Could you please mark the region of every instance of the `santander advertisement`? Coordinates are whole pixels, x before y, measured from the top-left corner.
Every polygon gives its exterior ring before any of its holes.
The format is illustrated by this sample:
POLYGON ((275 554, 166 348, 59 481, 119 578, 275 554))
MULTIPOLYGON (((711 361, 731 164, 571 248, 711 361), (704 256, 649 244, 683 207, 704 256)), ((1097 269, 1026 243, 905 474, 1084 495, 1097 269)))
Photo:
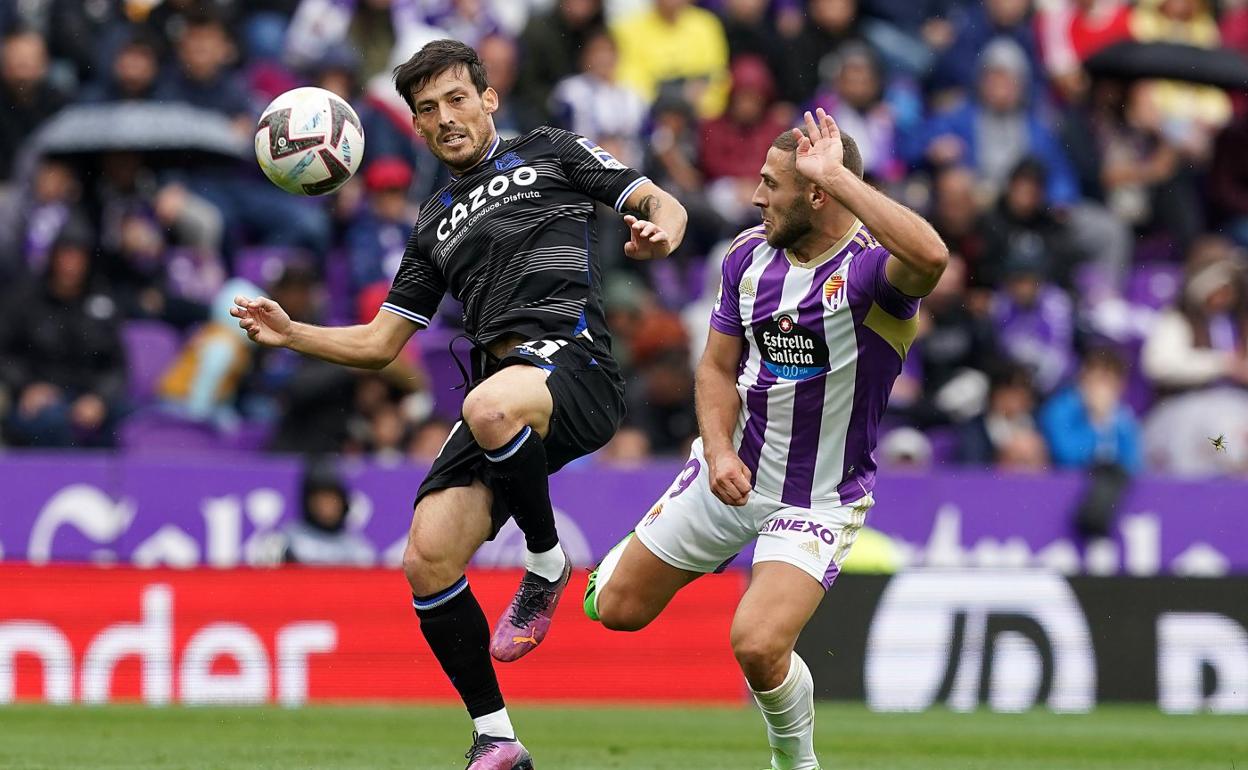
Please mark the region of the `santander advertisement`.
MULTIPOLYGON (((59 703, 248 704, 367 700, 457 702, 457 696, 422 639, 402 574, 396 570, 304 569, 193 570, 0 565, 0 700, 59 703)), ((681 594, 659 621, 636 634, 610 632, 584 618, 578 605, 586 577, 576 574, 556 617, 556 625, 542 647, 516 663, 496 665, 506 696, 513 701, 598 701, 741 702, 746 692, 728 644, 729 621, 745 585, 742 575, 723 575, 702 579, 681 594)), ((505 608, 520 576, 518 570, 470 572, 471 586, 492 620, 505 608)))

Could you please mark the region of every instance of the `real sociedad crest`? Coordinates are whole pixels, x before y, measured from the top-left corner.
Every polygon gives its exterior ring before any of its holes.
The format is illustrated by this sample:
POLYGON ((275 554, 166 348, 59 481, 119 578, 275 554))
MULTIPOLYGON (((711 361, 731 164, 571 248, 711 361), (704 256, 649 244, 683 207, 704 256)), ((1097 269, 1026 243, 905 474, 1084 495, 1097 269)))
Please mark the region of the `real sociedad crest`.
POLYGON ((830 313, 834 313, 845 303, 847 283, 845 273, 839 270, 828 278, 823 287, 823 301, 825 306, 830 313))

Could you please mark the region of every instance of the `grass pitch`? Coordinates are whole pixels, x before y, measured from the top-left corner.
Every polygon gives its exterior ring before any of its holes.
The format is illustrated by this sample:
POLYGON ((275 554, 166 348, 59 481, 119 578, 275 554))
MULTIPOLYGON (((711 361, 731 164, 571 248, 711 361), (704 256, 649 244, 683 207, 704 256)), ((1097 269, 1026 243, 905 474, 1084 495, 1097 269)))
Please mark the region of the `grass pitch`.
MULTIPOLYGON (((395 707, 221 708, 64 707, 0 707, 0 769, 29 770, 48 768, 204 769, 208 768, 459 769, 470 738, 470 724, 460 709, 395 707)), ((1147 707, 1102 707, 1087 715, 956 713, 934 710, 921 714, 872 714, 859 705, 822 705, 818 715, 820 755, 826 770, 1248 770, 1248 717, 1165 716, 1147 707)), ((560 708, 519 706, 512 709, 514 722, 535 757, 536 770, 594 770, 616 768, 643 770, 758 770, 768 763, 762 724, 753 709, 615 708, 560 708)))

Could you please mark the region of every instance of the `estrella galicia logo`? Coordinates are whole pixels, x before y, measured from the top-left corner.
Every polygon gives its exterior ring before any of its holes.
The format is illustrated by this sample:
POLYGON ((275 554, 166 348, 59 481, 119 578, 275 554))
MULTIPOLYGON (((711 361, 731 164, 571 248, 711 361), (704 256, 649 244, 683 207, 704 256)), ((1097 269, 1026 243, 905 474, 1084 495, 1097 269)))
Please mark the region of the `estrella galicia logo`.
POLYGON ((823 338, 795 322, 790 315, 784 314, 756 328, 755 337, 764 367, 781 380, 805 380, 827 371, 829 366, 829 350, 823 338))
POLYGON ((442 206, 449 209, 453 202, 453 197, 449 190, 443 190, 438 199, 442 206))
POLYGON ((494 161, 495 168, 499 171, 506 171, 520 165, 525 161, 514 152, 508 152, 494 161))

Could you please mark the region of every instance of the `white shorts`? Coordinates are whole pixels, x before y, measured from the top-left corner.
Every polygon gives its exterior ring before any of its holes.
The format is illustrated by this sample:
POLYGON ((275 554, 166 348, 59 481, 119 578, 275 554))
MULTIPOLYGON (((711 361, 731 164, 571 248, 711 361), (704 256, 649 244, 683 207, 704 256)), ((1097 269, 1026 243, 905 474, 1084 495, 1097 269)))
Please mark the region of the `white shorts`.
POLYGON ((848 505, 814 509, 793 507, 752 490, 744 506, 730 506, 721 501, 711 492, 701 439, 696 439, 689 460, 670 487, 636 526, 635 536, 660 559, 676 568, 703 573, 717 572, 725 566, 752 540, 757 539, 753 563, 773 561, 788 563, 806 572, 828 589, 833 583, 874 501, 870 494, 848 505))

